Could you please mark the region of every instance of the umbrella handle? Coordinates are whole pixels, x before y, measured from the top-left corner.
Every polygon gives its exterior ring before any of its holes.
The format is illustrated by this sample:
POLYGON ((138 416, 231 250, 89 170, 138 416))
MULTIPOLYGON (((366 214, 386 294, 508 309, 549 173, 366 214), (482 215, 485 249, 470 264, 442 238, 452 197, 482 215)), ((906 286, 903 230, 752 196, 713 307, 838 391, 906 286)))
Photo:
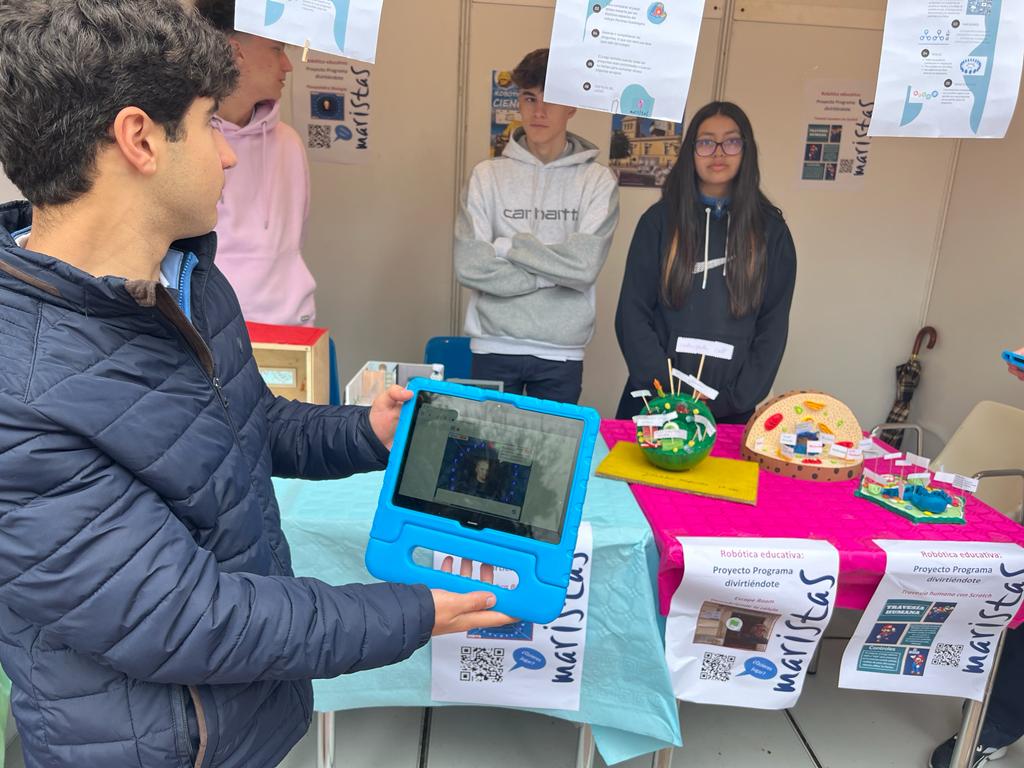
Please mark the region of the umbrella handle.
POLYGON ((931 350, 935 346, 938 336, 937 330, 931 326, 925 326, 917 333, 914 344, 912 353, 915 357, 919 354, 921 345, 926 335, 928 338, 927 348, 931 350))

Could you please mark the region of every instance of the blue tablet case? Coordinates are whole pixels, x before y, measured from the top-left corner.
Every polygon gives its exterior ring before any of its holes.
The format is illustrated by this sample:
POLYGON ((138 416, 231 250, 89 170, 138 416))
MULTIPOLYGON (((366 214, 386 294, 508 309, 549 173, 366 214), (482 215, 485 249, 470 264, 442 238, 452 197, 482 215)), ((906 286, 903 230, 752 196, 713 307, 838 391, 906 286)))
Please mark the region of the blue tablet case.
POLYGON ((1004 361, 1020 369, 1024 370, 1024 356, 1010 350, 1004 350, 1002 353, 1002 357, 1004 361))
POLYGON ((404 583, 417 583, 461 593, 483 589, 496 595, 496 609, 522 620, 545 623, 557 618, 564 604, 600 418, 594 409, 443 382, 415 379, 408 386, 415 396, 403 407, 367 547, 366 562, 369 573, 382 580, 404 583), (394 501, 419 393, 425 391, 473 400, 509 404, 523 410, 580 420, 582 429, 566 503, 560 538, 556 544, 499 530, 467 528, 457 520, 395 505, 394 501), (420 547, 510 569, 518 573, 518 586, 510 590, 420 565, 412 561, 413 550, 420 547))

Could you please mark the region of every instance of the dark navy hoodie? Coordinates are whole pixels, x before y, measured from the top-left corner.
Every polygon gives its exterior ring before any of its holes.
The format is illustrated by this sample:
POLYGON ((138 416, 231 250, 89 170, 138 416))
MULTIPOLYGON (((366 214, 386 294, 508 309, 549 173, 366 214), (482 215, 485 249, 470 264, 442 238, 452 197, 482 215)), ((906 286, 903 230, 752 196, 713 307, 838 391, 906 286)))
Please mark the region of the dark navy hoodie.
POLYGON ((696 375, 701 357, 675 351, 678 336, 725 342, 735 347, 732 361, 707 357, 700 380, 719 391, 719 396, 708 404, 719 422, 745 422, 771 389, 785 349, 796 274, 796 257, 793 239, 780 211, 772 206, 764 209, 767 274, 763 302, 758 310, 740 318, 732 316, 725 275, 730 265, 724 260, 729 220, 727 202, 705 200, 694 214, 700 216, 703 231, 690 289, 679 310, 663 302, 660 292, 662 269, 671 237, 668 228, 665 203, 660 200, 642 216, 636 228, 627 259, 615 321, 616 334, 628 368, 628 378, 616 418, 630 418, 642 409, 642 400, 631 398, 629 392, 638 389, 652 390, 655 377, 667 388, 668 358, 680 371, 696 375), (705 271, 705 241, 708 267, 705 271))

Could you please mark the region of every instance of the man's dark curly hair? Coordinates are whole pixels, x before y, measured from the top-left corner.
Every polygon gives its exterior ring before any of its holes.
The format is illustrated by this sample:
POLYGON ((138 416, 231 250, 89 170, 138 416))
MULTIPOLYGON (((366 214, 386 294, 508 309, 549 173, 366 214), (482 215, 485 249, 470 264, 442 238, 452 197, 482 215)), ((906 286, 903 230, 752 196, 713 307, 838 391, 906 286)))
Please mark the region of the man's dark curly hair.
POLYGON ((175 141, 181 139, 183 118, 197 98, 206 97, 219 101, 234 90, 238 74, 227 38, 179 0, 4 0, 0 6, 0 161, 8 177, 35 206, 54 206, 72 202, 91 190, 99 148, 113 141, 110 130, 118 112, 131 105, 143 110, 175 141))

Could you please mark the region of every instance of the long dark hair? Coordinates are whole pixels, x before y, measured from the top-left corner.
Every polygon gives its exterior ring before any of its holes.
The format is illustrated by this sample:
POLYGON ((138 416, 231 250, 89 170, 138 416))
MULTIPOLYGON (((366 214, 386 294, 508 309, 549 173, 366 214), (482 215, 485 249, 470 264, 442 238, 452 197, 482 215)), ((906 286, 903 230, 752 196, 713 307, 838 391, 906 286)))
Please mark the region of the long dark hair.
POLYGON ((749 119, 740 107, 730 102, 712 102, 703 107, 693 116, 681 144, 678 158, 664 185, 663 196, 667 211, 669 241, 662 271, 661 292, 664 302, 677 309, 681 308, 693 281, 693 270, 705 236, 704 216, 694 158, 697 134, 704 121, 716 114, 731 118, 737 125, 744 143, 739 171, 732 181, 726 279, 730 300, 730 309, 734 317, 741 317, 758 310, 762 302, 766 277, 765 210, 775 208, 761 191, 757 148, 749 119))

